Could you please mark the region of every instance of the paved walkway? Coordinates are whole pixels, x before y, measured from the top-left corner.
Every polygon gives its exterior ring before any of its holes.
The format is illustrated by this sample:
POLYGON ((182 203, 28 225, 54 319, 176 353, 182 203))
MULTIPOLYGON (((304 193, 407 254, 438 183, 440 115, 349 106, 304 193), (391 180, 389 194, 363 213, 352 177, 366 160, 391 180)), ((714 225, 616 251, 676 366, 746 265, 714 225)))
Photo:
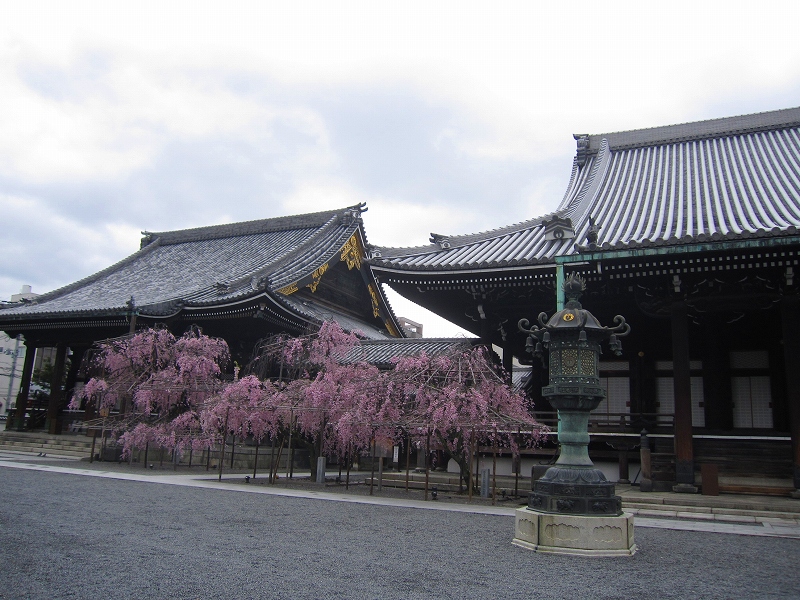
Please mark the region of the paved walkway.
MULTIPOLYGON (((680 523, 704 523, 680 518, 639 518, 635 535, 639 551, 632 557, 593 558, 536 553, 511 545, 514 527, 512 500, 494 507, 478 500, 470 504, 452 502, 409 500, 421 493, 387 489, 371 498, 364 484, 342 494, 295 482, 299 490, 244 482, 243 474, 229 476, 221 483, 203 469, 173 473, 168 464, 164 469, 79 461, 3 452, 0 458, 0 562, 3 578, 0 599, 38 600, 61 598, 170 599, 301 599, 394 600, 535 597, 539 600, 638 598, 642 600, 760 598, 800 599, 800 539, 764 535, 732 535, 684 530, 680 523), (648 527, 648 519, 671 528, 648 527)), ((757 525, 733 523, 730 533, 753 534, 757 525)))
MULTIPOLYGON (((800 539, 800 500, 765 496, 726 495, 715 497, 662 492, 642 493, 636 487, 619 485, 616 492, 622 497, 625 512, 635 514, 635 527, 800 539)), ((73 458, 0 450, 0 467, 191 487, 359 504, 366 504, 502 516, 513 516, 517 506, 492 506, 477 502, 468 504, 443 501, 428 501, 377 495, 371 496, 334 492, 321 487, 317 490, 287 488, 282 486, 254 485, 242 485, 244 474, 225 474, 220 482, 217 475, 201 471, 187 473, 131 468, 124 464, 101 462, 90 464, 73 458)), ((310 473, 297 473, 298 477, 308 477, 310 473)))

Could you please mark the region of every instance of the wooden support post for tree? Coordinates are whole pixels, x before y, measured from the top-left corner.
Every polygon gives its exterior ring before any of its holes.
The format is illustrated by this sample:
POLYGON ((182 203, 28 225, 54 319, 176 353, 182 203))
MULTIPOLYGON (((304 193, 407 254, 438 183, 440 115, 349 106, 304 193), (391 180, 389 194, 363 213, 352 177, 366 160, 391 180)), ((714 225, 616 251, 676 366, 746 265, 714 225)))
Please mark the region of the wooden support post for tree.
POLYGON ((230 408, 226 409, 226 415, 223 430, 221 451, 219 459, 219 475, 218 480, 221 481, 223 469, 224 456, 227 436, 230 408))
POLYGON ((231 463, 230 467, 232 471, 234 467, 235 449, 235 442, 236 440, 235 435, 232 435, 231 454, 231 463))
POLYGON ((253 478, 255 481, 257 472, 257 467, 259 448, 259 440, 256 440, 255 452, 254 463, 253 478))
POLYGON ((426 444, 425 469, 425 489, 424 498, 427 502, 428 499, 429 483, 430 459, 430 441, 431 433, 430 428, 428 428, 426 444))
POLYGON ((376 448, 376 440, 373 434, 372 441, 372 457, 371 466, 370 489, 370 495, 373 495, 374 475, 375 467, 374 469, 375 464, 376 448))
POLYGON ((378 466, 379 464, 378 473, 378 491, 381 492, 382 490, 383 468, 383 457, 381 457, 380 456, 378 466))
POLYGON ((473 426, 472 433, 470 443, 470 447, 468 459, 469 461, 469 476, 470 478, 468 486, 468 497, 470 501, 472 500, 474 487, 474 477, 473 462, 475 451, 476 442, 475 433, 475 429, 473 426))
POLYGON ((495 426, 494 430, 493 451, 493 470, 492 477, 493 475, 492 492, 492 505, 496 505, 496 478, 497 456, 497 429, 495 426))
POLYGON ((290 423, 288 444, 287 461, 287 478, 293 478, 293 471, 292 464, 293 460, 292 447, 292 442, 294 419, 293 409, 290 413, 290 423))
POLYGON ((149 442, 150 441, 146 442, 144 458, 143 464, 143 468, 147 468, 148 455, 149 449, 149 442))
MULTIPOLYGON (((219 459, 219 468, 218 481, 222 481, 221 480, 223 469, 224 457, 226 445, 227 431, 227 425, 222 437, 222 442, 219 459)), ((227 424, 227 418, 226 421, 227 424)))
POLYGON ((346 489, 349 489, 349 485, 350 471, 352 463, 352 446, 349 446, 347 454, 346 485, 346 489))
POLYGON ((409 483, 410 461, 410 453, 411 437, 409 431, 406 438, 406 469, 405 486, 405 490, 408 494, 409 488, 409 483))
POLYGON ((205 451, 206 457, 206 470, 209 471, 210 469, 210 461, 211 445, 207 446, 205 451))
POLYGON ((268 483, 271 484, 273 483, 273 472, 275 468, 275 454, 274 435, 270 434, 271 446, 271 451, 269 471, 268 479, 268 483))

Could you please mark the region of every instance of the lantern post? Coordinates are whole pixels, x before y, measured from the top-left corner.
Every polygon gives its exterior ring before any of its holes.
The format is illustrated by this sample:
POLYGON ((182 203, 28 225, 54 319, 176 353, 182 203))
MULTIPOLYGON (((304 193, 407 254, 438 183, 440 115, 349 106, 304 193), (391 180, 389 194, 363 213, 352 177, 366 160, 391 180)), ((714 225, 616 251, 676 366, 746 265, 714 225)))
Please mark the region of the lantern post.
POLYGON ((549 385, 542 387, 542 394, 558 412, 558 439, 561 450, 557 462, 534 484, 527 507, 517 511, 515 544, 538 551, 571 554, 610 556, 615 555, 631 555, 637 550, 633 540, 633 515, 623 514, 620 497, 615 495, 615 485, 607 480, 602 471, 594 467, 588 453, 589 436, 588 425, 590 414, 606 396, 599 379, 599 359, 602 342, 607 342, 614 354, 621 355, 620 339, 631 331, 623 316, 614 317, 614 327, 605 327, 577 301, 585 289, 585 281, 577 275, 570 275, 565 281, 563 287, 566 305, 550 318, 543 312, 538 315, 538 325, 531 326, 526 318, 519 322, 519 330, 528 334, 526 349, 535 356, 549 359, 549 385))

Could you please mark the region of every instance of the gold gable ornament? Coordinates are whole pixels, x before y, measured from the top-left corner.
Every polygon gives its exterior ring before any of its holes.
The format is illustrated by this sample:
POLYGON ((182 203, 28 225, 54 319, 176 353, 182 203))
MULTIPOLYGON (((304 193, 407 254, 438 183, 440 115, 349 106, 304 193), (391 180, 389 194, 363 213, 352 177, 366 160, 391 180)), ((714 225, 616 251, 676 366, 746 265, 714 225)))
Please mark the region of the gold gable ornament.
POLYGON ((310 292, 315 293, 318 286, 324 273, 328 270, 330 264, 326 263, 314 271, 312 275, 313 281, 305 286, 312 290, 310 292))
POLYGON ((368 285, 368 290, 371 297, 372 304, 373 314, 376 318, 380 316, 380 306, 378 294, 373 285, 368 285))
POLYGON ((350 238, 344 245, 341 250, 341 260, 346 262, 349 270, 356 268, 360 269, 364 252, 357 235, 353 234, 350 238))
POLYGON ((285 295, 291 295, 299 290, 297 283, 293 283, 278 290, 278 293, 285 295))

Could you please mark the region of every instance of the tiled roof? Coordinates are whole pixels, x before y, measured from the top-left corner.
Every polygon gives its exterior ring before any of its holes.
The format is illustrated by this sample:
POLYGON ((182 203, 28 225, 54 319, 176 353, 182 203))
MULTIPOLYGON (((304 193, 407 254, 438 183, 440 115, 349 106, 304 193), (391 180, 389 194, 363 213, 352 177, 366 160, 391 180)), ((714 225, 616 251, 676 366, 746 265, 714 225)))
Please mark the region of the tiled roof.
POLYGON ((292 295, 287 296, 280 295, 276 297, 284 304, 289 306, 294 313, 304 316, 312 320, 321 322, 326 321, 334 321, 347 331, 360 331, 367 339, 382 340, 394 339, 386 331, 378 329, 372 325, 348 316, 339 311, 326 306, 319 305, 312 300, 305 298, 301 300, 296 298, 292 295))
POLYGON ((174 313, 182 306, 209 306, 246 298, 267 291, 274 292, 288 283, 307 275, 327 259, 333 257, 359 228, 362 221, 357 217, 360 206, 340 210, 170 232, 153 233, 145 232, 141 250, 107 269, 61 289, 39 296, 33 302, 0 310, 0 320, 43 316, 85 316, 120 314, 132 296, 140 314, 147 316, 164 316, 174 313))
POLYGON ((509 266, 531 264, 551 259, 569 246, 567 241, 555 243, 545 239, 542 223, 546 218, 538 218, 515 225, 479 234, 449 237, 450 248, 443 248, 437 244, 413 248, 376 248, 380 255, 376 257, 375 252, 369 262, 376 266, 386 266, 409 270, 438 270, 484 268, 488 266, 509 266))
POLYGON ((407 338, 405 339, 375 340, 363 341, 351 350, 346 360, 351 361, 364 361, 379 366, 390 366, 393 359, 409 356, 418 356, 424 352, 429 356, 434 356, 461 348, 468 349, 479 340, 466 338, 407 338))
MULTIPOLYGON (((604 249, 648 245, 668 245, 729 239, 760 238, 797 233, 800 226, 800 123, 793 126, 715 136, 703 135, 696 139, 628 147, 616 149, 611 140, 603 140, 597 154, 587 160, 584 170, 591 171, 584 185, 562 204, 559 210, 577 224, 577 240, 584 240, 588 226, 588 216, 592 216, 600 229, 597 243, 604 249)), ((688 126, 675 126, 684 131, 688 126)))
POLYGON ((458 271, 551 263, 557 255, 573 254, 586 242, 590 216, 599 227, 597 245, 603 249, 658 245, 678 245, 709 241, 794 235, 800 234, 800 107, 767 113, 633 131, 577 137, 579 147, 570 181, 561 205, 553 214, 497 230, 467 236, 434 236, 435 244, 413 248, 376 248, 370 261, 375 267, 413 271, 458 271), (575 231, 574 239, 545 239, 544 222, 555 217, 570 219, 575 231))

